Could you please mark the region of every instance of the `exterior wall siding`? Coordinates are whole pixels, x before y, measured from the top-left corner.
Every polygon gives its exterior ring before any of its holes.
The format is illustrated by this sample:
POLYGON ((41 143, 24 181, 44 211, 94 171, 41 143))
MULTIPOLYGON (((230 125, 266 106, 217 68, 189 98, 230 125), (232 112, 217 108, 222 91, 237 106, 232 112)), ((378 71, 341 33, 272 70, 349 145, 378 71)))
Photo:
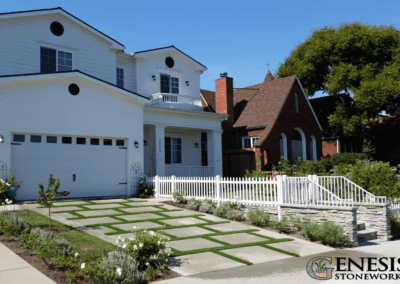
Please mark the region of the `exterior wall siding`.
MULTIPOLYGON (((126 89, 133 92, 136 92, 137 87, 136 80, 136 71, 133 58, 128 58, 121 56, 117 56, 117 64, 116 68, 122 68, 124 73, 124 89, 126 89)), ((115 81, 114 85, 115 83, 116 85, 116 79, 115 81)))

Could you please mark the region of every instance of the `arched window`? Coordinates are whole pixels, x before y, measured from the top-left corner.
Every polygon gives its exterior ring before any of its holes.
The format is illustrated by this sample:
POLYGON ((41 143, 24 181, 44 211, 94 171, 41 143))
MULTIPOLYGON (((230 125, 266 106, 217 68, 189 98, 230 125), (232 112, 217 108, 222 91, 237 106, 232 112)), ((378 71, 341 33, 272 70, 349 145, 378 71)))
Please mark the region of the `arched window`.
POLYGON ((280 159, 278 160, 282 161, 284 159, 288 159, 287 150, 287 139, 285 134, 283 132, 280 136, 280 159))
POLYGON ((311 136, 310 139, 310 160, 314 161, 315 163, 317 160, 316 143, 316 140, 314 136, 311 136))
POLYGON ((299 156, 301 160, 305 160, 307 155, 306 154, 306 141, 304 133, 300 128, 295 128, 295 129, 292 134, 291 140, 292 146, 292 163, 296 163, 298 159, 299 156))

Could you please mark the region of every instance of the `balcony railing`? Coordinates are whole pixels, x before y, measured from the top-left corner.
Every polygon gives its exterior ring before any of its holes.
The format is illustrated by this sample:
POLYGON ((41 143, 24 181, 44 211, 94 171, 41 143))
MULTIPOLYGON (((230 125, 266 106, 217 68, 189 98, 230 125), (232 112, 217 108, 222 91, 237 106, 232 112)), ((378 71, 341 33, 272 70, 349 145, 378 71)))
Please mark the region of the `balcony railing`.
POLYGON ((182 109, 202 111, 202 103, 201 99, 186 95, 177 94, 163 93, 157 93, 152 95, 152 98, 151 105, 182 109))

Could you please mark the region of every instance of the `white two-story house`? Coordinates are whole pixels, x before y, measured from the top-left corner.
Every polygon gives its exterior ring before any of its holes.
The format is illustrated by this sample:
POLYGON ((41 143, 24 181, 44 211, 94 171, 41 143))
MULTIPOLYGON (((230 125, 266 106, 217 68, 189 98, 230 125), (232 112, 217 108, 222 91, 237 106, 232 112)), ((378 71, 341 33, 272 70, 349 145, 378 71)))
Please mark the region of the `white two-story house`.
POLYGON ((136 194, 138 179, 145 174, 149 176, 209 176, 222 175, 221 123, 228 115, 203 112, 200 96, 200 75, 208 68, 173 46, 137 52, 129 54, 124 52, 125 46, 60 8, 53 8, 0 14, 0 177, 4 179, 12 172, 17 181, 23 181, 21 188, 17 191, 17 200, 33 200, 38 198, 39 184, 43 183, 46 189, 50 173, 61 180, 59 191, 70 190, 68 198, 89 197, 131 196, 136 194))

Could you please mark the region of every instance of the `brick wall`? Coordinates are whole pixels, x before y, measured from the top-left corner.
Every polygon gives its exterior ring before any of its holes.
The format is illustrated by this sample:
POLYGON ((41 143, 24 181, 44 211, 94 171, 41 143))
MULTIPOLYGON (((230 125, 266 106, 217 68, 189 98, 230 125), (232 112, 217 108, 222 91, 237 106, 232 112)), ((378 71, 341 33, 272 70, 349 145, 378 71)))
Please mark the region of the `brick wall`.
POLYGON ((330 157, 337 153, 337 145, 339 142, 339 154, 340 152, 340 140, 337 141, 336 139, 332 140, 323 140, 322 143, 322 155, 325 157, 329 156, 330 157))

